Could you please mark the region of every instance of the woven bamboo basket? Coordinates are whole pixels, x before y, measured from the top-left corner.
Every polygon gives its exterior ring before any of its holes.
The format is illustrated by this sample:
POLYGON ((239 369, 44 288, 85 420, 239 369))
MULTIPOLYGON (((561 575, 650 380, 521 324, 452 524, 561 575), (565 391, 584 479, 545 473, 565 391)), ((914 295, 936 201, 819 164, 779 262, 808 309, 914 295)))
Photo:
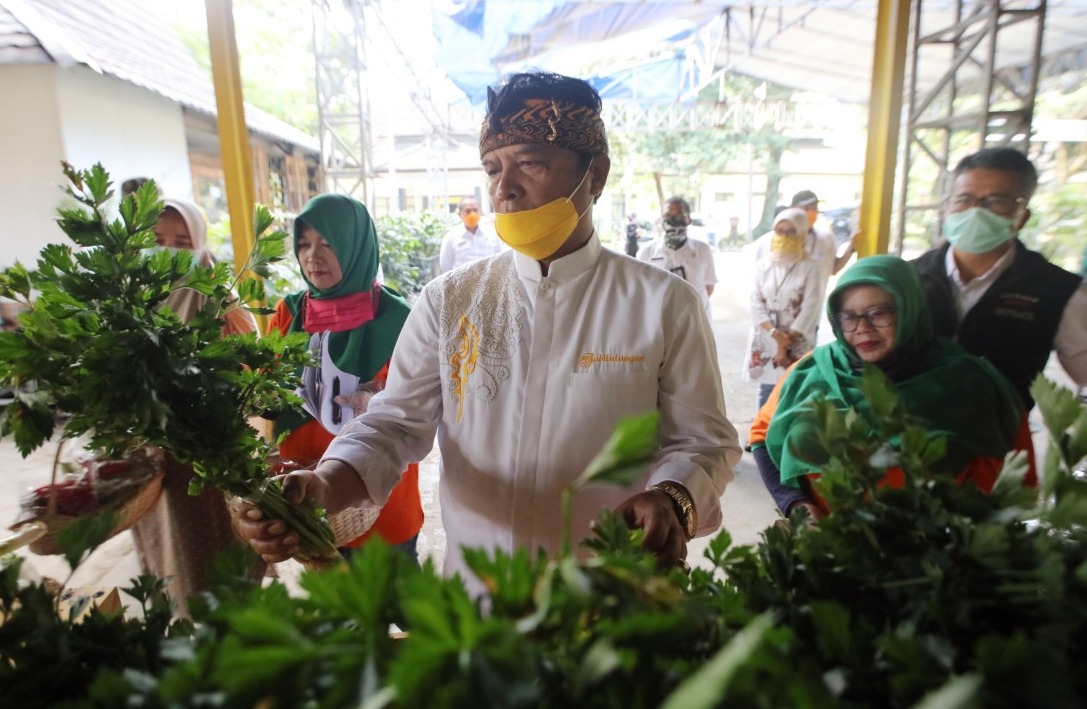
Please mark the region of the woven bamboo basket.
MULTIPOLYGON (((138 485, 133 485, 131 493, 112 501, 90 514, 100 514, 106 511, 112 512, 119 517, 109 536, 114 536, 130 528, 156 504, 162 492, 164 472, 162 455, 140 451, 128 459, 133 465, 133 471, 139 475, 147 478, 138 485)), ((63 441, 58 446, 54 459, 49 496, 45 512, 24 514, 9 529, 16 530, 29 522, 44 524, 46 532, 28 544, 31 552, 40 555, 55 555, 63 552, 57 541, 58 534, 79 517, 58 512, 56 502, 57 478, 63 441)))
POLYGON ((336 514, 330 516, 329 523, 334 533, 337 545, 342 545, 352 541, 366 533, 375 523, 380 513, 380 508, 373 507, 371 508, 348 508, 336 514))
MULTIPOLYGON (((366 533, 374 524, 381 511, 377 508, 348 508, 328 518, 335 538, 335 543, 338 548, 366 533)), ((309 570, 324 570, 342 566, 345 562, 344 558, 340 556, 330 559, 316 559, 297 556, 293 558, 309 570)))

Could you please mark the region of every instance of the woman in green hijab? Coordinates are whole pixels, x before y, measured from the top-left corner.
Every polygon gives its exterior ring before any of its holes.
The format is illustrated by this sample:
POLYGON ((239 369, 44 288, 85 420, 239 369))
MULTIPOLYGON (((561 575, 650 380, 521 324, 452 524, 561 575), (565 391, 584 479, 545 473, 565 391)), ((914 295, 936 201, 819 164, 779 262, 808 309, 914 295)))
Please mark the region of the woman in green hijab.
MULTIPOLYGON (((275 421, 277 434, 289 433, 279 444, 280 459, 304 466, 316 464, 341 427, 365 411, 370 396, 383 388, 389 360, 410 308, 397 291, 377 283, 379 252, 375 226, 363 204, 347 196, 328 194, 311 198, 294 223, 294 251, 308 289, 285 297, 273 317, 272 328, 284 332, 309 332, 311 349, 319 363, 302 371, 303 412, 280 412, 275 421)), ((401 547, 415 559, 415 543, 423 521, 416 464, 410 465, 371 528, 355 540, 344 540, 344 547, 357 547, 373 536, 379 536, 388 544, 401 547)))
POLYGON ((865 365, 878 367, 894 384, 905 411, 926 422, 931 433, 947 438, 946 454, 934 465, 935 471, 972 480, 982 489, 990 490, 1007 451, 1020 447, 1025 419, 1022 406, 1009 383, 986 361, 971 355, 955 343, 935 336, 921 280, 912 266, 896 256, 883 255, 864 258, 843 274, 828 299, 827 310, 836 341, 819 347, 792 368, 753 425, 753 452, 766 485, 784 513, 801 503, 817 516, 828 511, 805 482, 827 455, 820 449, 811 410, 812 401, 823 397, 842 410, 853 409, 865 416, 870 408, 859 386, 865 365))

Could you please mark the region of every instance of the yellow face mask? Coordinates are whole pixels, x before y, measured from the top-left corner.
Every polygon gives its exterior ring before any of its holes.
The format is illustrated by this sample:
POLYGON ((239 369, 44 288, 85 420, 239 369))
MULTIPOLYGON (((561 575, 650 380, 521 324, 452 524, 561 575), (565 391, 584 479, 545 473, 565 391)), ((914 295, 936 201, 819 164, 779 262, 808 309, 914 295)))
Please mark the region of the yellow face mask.
POLYGON ((558 198, 538 208, 510 213, 495 213, 495 229, 500 239, 512 248, 536 260, 542 260, 551 256, 565 243, 589 208, 580 214, 576 210, 571 198, 582 186, 590 173, 592 161, 582 179, 569 197, 558 198))
POLYGON ((804 239, 797 236, 786 236, 776 233, 774 233, 771 239, 770 248, 771 254, 777 258, 774 260, 784 261, 799 260, 804 254, 804 239))

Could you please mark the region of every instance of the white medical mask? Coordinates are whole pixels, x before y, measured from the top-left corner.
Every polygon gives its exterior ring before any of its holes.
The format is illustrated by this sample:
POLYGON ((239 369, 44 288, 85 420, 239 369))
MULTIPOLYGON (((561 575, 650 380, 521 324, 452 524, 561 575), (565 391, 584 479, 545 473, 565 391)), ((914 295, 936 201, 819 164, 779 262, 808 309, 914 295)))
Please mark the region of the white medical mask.
POLYGON ((160 252, 164 252, 175 255, 183 251, 189 251, 186 249, 158 245, 140 250, 145 256, 150 257, 160 252))

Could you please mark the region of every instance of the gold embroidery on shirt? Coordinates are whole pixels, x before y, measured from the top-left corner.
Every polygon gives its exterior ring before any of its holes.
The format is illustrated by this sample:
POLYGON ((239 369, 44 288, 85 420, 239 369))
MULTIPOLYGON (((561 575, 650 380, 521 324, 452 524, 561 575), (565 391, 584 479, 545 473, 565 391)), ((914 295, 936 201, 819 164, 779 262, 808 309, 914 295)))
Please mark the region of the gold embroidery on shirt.
POLYGON ((463 405, 468 377, 475 371, 479 350, 479 331, 468 318, 468 314, 464 313, 460 319, 457 338, 458 346, 451 358, 450 363, 452 370, 453 397, 457 404, 457 412, 456 421, 460 421, 463 414, 463 405))
POLYGON ((586 352, 579 356, 578 361, 578 367, 582 369, 587 369, 596 363, 615 362, 645 362, 645 355, 639 355, 599 354, 590 352, 586 352))
POLYGON ((434 283, 431 294, 438 301, 441 375, 451 421, 464 423, 461 408, 467 409, 470 417, 473 404, 488 404, 498 398, 511 378, 511 365, 523 342, 526 316, 524 289, 518 280, 510 252, 494 260, 483 259, 453 271, 434 283))

